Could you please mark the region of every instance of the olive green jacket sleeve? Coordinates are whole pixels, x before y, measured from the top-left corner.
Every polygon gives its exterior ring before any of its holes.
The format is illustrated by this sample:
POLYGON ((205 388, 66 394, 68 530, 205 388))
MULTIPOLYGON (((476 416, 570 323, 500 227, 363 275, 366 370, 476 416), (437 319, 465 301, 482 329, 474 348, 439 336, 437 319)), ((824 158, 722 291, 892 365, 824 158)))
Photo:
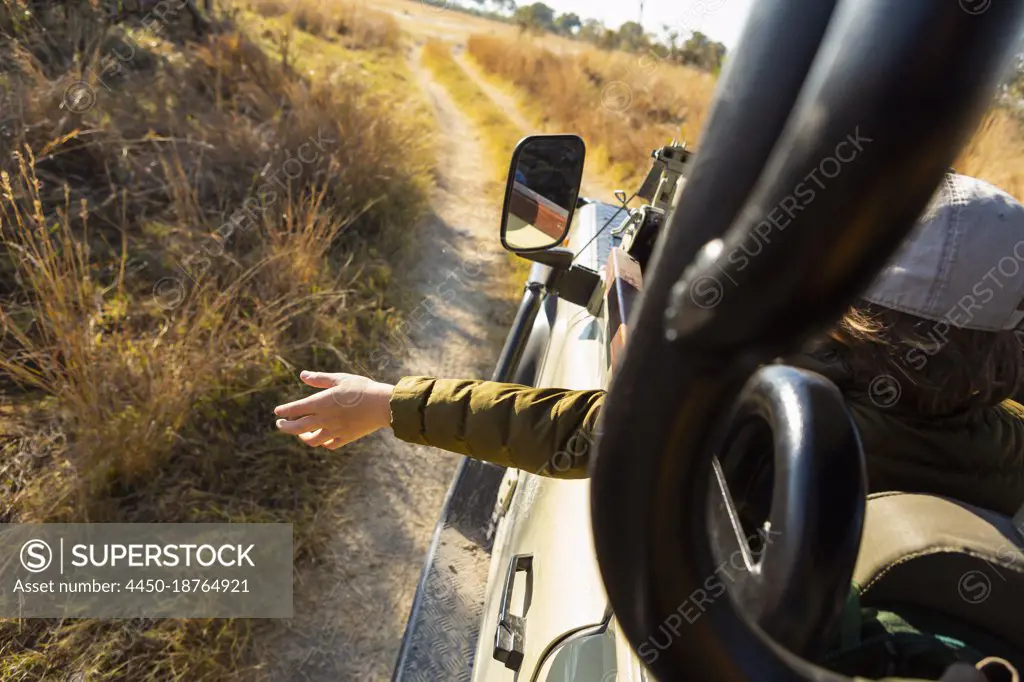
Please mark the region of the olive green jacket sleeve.
POLYGON ((405 377, 396 385, 391 399, 392 427, 397 437, 408 442, 432 446, 503 466, 557 478, 585 478, 588 474, 588 465, 604 391, 577 391, 549 388, 535 388, 489 381, 439 379, 427 377, 405 377))

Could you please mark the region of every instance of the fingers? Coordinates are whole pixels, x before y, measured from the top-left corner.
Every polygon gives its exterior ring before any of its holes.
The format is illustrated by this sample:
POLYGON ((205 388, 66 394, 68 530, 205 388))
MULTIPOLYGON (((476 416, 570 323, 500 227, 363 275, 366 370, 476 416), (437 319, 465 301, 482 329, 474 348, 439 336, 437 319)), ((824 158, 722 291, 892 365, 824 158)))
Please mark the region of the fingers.
POLYGON ((306 384, 315 388, 330 388, 336 385, 339 377, 346 375, 324 373, 322 372, 302 371, 299 378, 306 384))
POLYGON ((331 440, 334 437, 324 429, 319 429, 315 431, 307 433, 303 433, 299 435, 299 439, 307 445, 311 447, 318 447, 331 440))
POLYGON ((295 419, 323 410, 318 408, 322 407, 324 399, 330 400, 327 391, 320 391, 320 392, 293 402, 282 405, 275 408, 275 414, 279 417, 290 419, 295 419))
POLYGON ((298 436, 301 441, 311 447, 323 446, 335 451, 346 443, 339 439, 334 439, 327 431, 319 425, 319 419, 315 416, 307 416, 293 421, 282 419, 277 420, 278 429, 282 432, 298 436))
POLYGON ((304 371, 300 376, 305 383, 316 388, 336 389, 332 391, 324 390, 312 395, 274 408, 276 416, 293 420, 324 409, 332 408, 336 405, 323 402, 333 395, 334 403, 343 408, 351 407, 359 403, 366 386, 371 383, 369 379, 358 375, 339 373, 334 374, 304 371))
POLYGON ((314 415, 305 416, 295 420, 278 419, 276 423, 279 430, 285 433, 295 435, 300 435, 320 428, 320 419, 314 415))

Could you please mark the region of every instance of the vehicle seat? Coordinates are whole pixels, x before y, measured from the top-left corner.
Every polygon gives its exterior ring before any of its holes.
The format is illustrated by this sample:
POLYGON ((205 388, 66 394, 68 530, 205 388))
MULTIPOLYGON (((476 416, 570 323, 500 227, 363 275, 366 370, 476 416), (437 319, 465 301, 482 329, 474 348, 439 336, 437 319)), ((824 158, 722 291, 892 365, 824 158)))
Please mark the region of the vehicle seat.
POLYGON ((1024 537, 1008 517, 951 499, 921 494, 888 492, 869 495, 862 542, 853 579, 860 588, 860 605, 878 607, 897 604, 931 609, 1002 638, 1007 644, 1024 649, 1024 537))

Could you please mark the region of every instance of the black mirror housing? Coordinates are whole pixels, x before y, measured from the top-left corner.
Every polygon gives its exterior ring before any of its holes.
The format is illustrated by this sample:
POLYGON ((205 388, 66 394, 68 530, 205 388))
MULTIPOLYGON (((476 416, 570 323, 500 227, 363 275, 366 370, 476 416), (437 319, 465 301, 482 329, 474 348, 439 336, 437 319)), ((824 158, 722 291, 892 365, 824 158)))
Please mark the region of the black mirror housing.
POLYGON ((530 135, 518 143, 512 157, 505 193, 501 229, 501 241, 504 248, 518 254, 525 254, 545 251, 561 244, 567 236, 578 201, 582 180, 586 149, 584 141, 577 135, 530 135))

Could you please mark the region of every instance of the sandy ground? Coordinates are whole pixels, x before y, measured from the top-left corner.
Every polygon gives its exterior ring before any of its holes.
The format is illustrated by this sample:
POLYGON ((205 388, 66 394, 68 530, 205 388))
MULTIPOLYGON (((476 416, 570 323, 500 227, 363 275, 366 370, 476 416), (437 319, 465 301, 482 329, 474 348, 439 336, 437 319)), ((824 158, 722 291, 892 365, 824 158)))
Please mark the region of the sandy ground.
MULTIPOLYGON (((305 574, 296 591, 295 617, 275 647, 278 662, 268 674, 271 679, 330 681, 390 679, 428 545, 458 458, 435 450, 399 442, 389 432, 376 435, 352 449, 347 472, 349 483, 339 494, 323 520, 338 530, 334 546, 318 568, 305 574)), ((417 55, 411 59, 419 81, 436 112, 442 157, 432 200, 433 212, 419 228, 420 258, 402 286, 415 293, 407 341, 392 349, 395 361, 391 366, 366 368, 391 381, 404 374, 488 378, 499 353, 502 327, 512 318, 513 304, 494 293, 506 291, 507 262, 498 238, 500 206, 490 206, 478 199, 489 195, 484 184, 494 171, 472 126, 443 89, 420 68, 417 55)))

